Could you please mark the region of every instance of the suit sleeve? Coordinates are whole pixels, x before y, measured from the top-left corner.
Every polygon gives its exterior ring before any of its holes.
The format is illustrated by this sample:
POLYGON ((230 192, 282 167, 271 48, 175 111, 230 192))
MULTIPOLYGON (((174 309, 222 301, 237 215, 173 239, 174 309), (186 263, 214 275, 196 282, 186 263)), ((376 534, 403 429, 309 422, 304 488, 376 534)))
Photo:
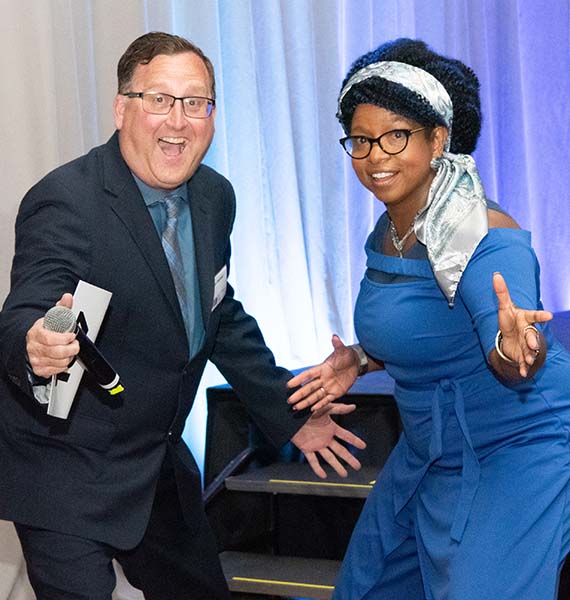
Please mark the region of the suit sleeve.
MULTIPOLYGON (((286 443, 304 423, 307 417, 293 411, 286 401, 290 392, 285 383, 293 376, 288 370, 276 366, 273 354, 265 343, 263 336, 255 319, 246 313, 241 303, 235 299, 233 289, 228 285, 225 297, 218 308, 220 312, 220 321, 210 359, 217 367, 233 388, 253 419, 268 439, 277 446, 286 443)), ((231 252, 229 238, 235 215, 235 199, 231 185, 227 183, 226 193, 227 213, 229 217, 225 260, 229 270, 229 261, 231 252)))
POLYGON ((26 333, 36 320, 41 317, 66 292, 73 292, 80 278, 88 278, 90 249, 87 219, 82 218, 80 208, 69 191, 54 176, 48 176, 28 192, 21 204, 16 221, 15 237, 16 242, 11 274, 11 288, 0 314, 0 357, 2 368, 10 380, 29 395, 33 393, 27 377, 26 349, 26 333))

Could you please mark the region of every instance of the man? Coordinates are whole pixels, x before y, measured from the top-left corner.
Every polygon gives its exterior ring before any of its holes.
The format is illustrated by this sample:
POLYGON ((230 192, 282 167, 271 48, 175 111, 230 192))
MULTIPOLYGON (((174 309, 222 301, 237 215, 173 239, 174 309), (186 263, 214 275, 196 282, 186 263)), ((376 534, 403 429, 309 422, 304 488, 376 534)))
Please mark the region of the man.
POLYGON ((229 597, 202 505, 199 471, 181 436, 206 360, 212 360, 233 386, 260 428, 277 445, 291 439, 306 455, 318 475, 324 475, 316 457, 316 451, 341 474, 346 473, 338 458, 358 469, 359 463, 335 438, 363 447, 363 442, 330 420, 331 412, 349 412, 353 407, 341 406, 309 419, 294 417, 287 404, 286 382, 291 374, 277 367, 253 318, 247 315, 226 283, 235 201, 231 184, 201 162, 214 134, 215 96, 213 66, 199 49, 181 37, 151 32, 133 41, 118 64, 119 89, 113 106, 117 131, 108 143, 45 176, 25 197, 18 215, 11 291, 0 315, 0 354, 3 374, 0 383, 0 457, 0 517, 15 522, 35 592, 40 599, 110 599, 115 582, 111 562, 116 557, 132 583, 143 591, 147 600, 186 598, 209 600, 229 597), (42 316, 55 303, 72 307, 72 292, 80 279, 114 293, 97 340, 101 351, 120 374, 125 392, 111 397, 85 373, 67 421, 50 417, 38 400, 51 376, 65 371, 80 349, 74 335, 47 330, 42 316))

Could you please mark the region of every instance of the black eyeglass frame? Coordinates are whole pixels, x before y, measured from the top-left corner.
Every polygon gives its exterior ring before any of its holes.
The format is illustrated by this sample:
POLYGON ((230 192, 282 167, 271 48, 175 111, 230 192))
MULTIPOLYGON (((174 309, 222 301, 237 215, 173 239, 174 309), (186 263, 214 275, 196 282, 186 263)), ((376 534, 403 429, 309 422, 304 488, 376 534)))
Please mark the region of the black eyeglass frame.
POLYGON ((374 143, 378 144, 379 148, 385 153, 389 155, 396 155, 401 153, 407 148, 409 141, 411 135, 428 128, 427 126, 414 129, 396 129, 388 131, 375 138, 371 138, 366 136, 360 135, 349 136, 339 139, 339 142, 348 155, 355 160, 359 160, 367 158, 371 153, 374 143), (399 150, 395 152, 388 151, 382 146, 381 139, 386 136, 395 132, 401 132, 405 134, 406 138, 404 146, 399 150), (356 138, 366 139, 369 145, 369 151, 363 156, 354 157, 348 150, 345 145, 347 141, 356 138))
POLYGON ((180 99, 182 106, 184 115, 189 118, 205 119, 210 117, 215 106, 215 100, 208 97, 192 95, 193 96, 178 97, 165 93, 153 91, 147 92, 131 92, 121 93, 121 95, 130 98, 139 98, 143 101, 142 106, 144 111, 150 114, 166 115, 170 113, 176 101, 180 99), (172 99, 168 112, 162 113, 153 113, 145 110, 144 101, 144 95, 159 95, 172 99), (208 111, 206 116, 189 115, 186 113, 184 100, 190 99, 192 98, 208 101, 208 111))

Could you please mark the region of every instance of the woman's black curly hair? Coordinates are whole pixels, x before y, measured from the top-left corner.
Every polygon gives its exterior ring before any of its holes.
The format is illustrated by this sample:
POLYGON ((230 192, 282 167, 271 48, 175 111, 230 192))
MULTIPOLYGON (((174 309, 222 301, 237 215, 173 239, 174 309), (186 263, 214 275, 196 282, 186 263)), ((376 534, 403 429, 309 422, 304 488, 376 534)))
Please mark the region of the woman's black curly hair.
MULTIPOLYGON (((341 90, 354 73, 372 63, 383 61, 396 61, 419 67, 434 76, 446 89, 452 101, 453 107, 453 119, 450 152, 471 154, 476 146, 481 127, 481 113, 478 78, 472 70, 460 61, 439 55, 431 50, 423 41, 401 38, 384 44, 362 56, 353 63, 343 83, 341 90)), ((352 87, 343 99, 338 117, 345 132, 350 133, 353 114, 358 104, 372 104, 386 109, 429 127, 445 125, 442 119, 435 111, 427 100, 402 85, 377 77, 370 77, 352 87)))

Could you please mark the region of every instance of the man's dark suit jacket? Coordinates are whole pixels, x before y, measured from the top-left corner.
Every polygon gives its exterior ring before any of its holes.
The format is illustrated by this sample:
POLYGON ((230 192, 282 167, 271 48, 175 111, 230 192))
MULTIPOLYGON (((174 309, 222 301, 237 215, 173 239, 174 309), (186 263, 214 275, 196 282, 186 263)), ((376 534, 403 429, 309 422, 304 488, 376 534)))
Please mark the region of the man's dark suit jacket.
POLYGON ((276 366, 254 319, 246 314, 229 286, 223 301, 213 310, 214 277, 230 259, 230 238, 235 212, 235 196, 229 181, 202 164, 188 183, 203 318, 206 334, 204 346, 190 362, 184 326, 171 275, 157 232, 136 184, 121 155, 116 133, 108 143, 45 176, 24 198, 16 221, 16 249, 12 272, 11 291, 0 314, 0 354, 2 370, 0 388, 0 518, 102 541, 123 549, 136 546, 145 531, 157 481, 167 449, 174 460, 181 503, 188 514, 201 509, 200 474, 181 434, 207 360, 213 361, 241 397, 257 424, 277 446, 288 440, 302 424, 288 409, 285 382, 291 374, 276 366), (66 292, 73 292, 80 279, 113 292, 111 301, 96 344, 120 375, 126 391, 113 397, 96 385, 89 374, 85 374, 67 421, 47 416, 45 408, 34 399, 26 362, 25 336, 28 329, 66 292))

